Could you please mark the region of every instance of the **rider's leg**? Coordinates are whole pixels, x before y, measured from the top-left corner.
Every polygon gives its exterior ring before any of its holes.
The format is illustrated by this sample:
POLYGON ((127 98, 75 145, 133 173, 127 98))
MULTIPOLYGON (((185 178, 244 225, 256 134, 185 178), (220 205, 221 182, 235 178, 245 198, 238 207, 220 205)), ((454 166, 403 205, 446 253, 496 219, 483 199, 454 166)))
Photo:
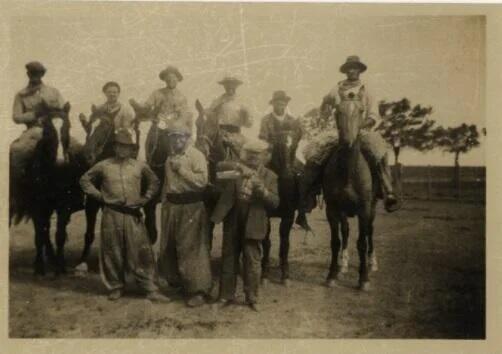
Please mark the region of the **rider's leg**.
POLYGON ((310 213, 315 206, 316 202, 315 197, 314 186, 318 181, 321 175, 322 169, 323 171, 322 165, 309 161, 305 164, 304 173, 300 180, 299 187, 299 198, 298 215, 295 221, 295 223, 299 225, 303 228, 307 230, 309 229, 305 214, 310 213))
POLYGON ((361 143, 361 150, 366 159, 375 170, 380 182, 384 198, 385 207, 388 212, 396 211, 400 207, 398 199, 394 193, 391 172, 388 164, 387 153, 385 147, 385 143, 380 135, 374 132, 368 132, 360 135, 361 143))

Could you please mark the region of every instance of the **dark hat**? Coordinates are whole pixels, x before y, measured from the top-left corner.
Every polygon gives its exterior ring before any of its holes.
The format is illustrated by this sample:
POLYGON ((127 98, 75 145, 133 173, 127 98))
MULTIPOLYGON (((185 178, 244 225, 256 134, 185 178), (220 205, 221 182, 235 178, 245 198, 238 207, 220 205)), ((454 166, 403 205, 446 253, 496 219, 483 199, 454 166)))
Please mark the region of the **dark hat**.
POLYGON ((114 144, 115 143, 126 145, 136 145, 133 140, 132 136, 128 130, 123 128, 115 132, 114 140, 114 144))
POLYGON ((350 56, 347 58, 345 63, 340 67, 340 72, 345 73, 351 68, 356 68, 360 70, 360 72, 362 72, 366 71, 367 67, 364 63, 361 62, 359 57, 354 55, 355 56, 350 56))
POLYGON ((46 70, 46 69, 43 65, 43 64, 37 61, 33 61, 28 63, 25 65, 27 71, 31 73, 40 73, 45 74, 46 70))
POLYGON ((237 87, 238 86, 242 84, 243 84, 243 82, 235 77, 232 77, 228 76, 218 82, 219 84, 225 86, 229 85, 237 87))
POLYGON ((274 91, 272 99, 268 102, 271 104, 272 104, 276 101, 285 101, 286 103, 290 101, 291 97, 287 96, 286 92, 282 90, 278 90, 280 91, 274 91))
POLYGON ((121 89, 120 86, 117 82, 111 81, 108 82, 103 85, 102 90, 104 92, 110 87, 116 87, 120 93, 121 89))
POLYGON ((168 66, 163 70, 159 73, 159 78, 163 81, 167 80, 166 79, 167 74, 172 73, 174 73, 177 77, 180 82, 183 80, 183 77, 180 71, 176 67, 169 65, 171 66, 168 66))

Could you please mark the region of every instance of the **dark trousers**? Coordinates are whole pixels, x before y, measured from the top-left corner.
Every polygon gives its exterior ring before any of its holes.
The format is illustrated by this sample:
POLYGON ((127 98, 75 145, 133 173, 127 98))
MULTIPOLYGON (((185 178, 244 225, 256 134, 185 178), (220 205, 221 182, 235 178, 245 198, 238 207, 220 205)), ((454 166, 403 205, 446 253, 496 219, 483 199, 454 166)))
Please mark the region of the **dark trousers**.
POLYGON ((223 230, 222 262, 220 284, 220 299, 231 300, 235 298, 237 274, 239 273, 240 255, 243 254, 243 272, 244 290, 247 303, 257 303, 259 285, 261 274, 261 259, 262 251, 261 240, 249 239, 245 239, 245 229, 247 221, 249 206, 245 204, 237 203, 224 220, 223 230))

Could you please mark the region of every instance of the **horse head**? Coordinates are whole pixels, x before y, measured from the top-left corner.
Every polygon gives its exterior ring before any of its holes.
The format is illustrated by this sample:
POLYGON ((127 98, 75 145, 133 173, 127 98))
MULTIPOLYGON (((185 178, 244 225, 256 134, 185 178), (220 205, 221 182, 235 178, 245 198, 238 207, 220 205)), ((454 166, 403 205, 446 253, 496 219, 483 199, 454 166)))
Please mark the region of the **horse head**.
POLYGON ((71 126, 69 118, 70 104, 66 103, 62 109, 53 109, 46 107, 46 114, 42 117, 41 121, 43 132, 42 138, 39 144, 44 147, 42 150, 49 162, 61 165, 69 163, 70 130, 71 126))
POLYGON ((288 130, 277 133, 274 140, 272 143, 272 151, 270 159, 270 165, 271 169, 278 174, 282 175, 287 174, 291 172, 295 162, 296 158, 296 152, 298 148, 299 140, 292 137, 288 130))
POLYGON ((339 142, 341 146, 345 146, 349 148, 354 144, 359 134, 362 124, 363 108, 361 102, 356 100, 347 100, 341 102, 339 105, 335 115, 339 138, 339 142))
POLYGON ((110 156, 103 156, 109 153, 109 148, 111 145, 114 129, 113 123, 108 119, 107 119, 92 115, 89 121, 85 125, 84 127, 86 131, 86 141, 83 149, 83 153, 86 161, 89 166, 94 165, 97 161, 110 156))

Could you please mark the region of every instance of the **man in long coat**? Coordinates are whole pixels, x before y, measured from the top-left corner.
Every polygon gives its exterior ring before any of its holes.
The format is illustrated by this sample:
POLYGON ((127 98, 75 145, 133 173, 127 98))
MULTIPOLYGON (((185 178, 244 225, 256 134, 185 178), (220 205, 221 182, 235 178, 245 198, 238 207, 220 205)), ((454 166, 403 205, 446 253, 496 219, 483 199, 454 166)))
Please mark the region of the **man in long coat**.
POLYGON ((171 154, 167 159, 165 166, 165 180, 162 195, 162 223, 159 260, 160 275, 165 277, 171 286, 182 288, 187 298, 187 306, 194 307, 202 305, 205 301, 204 297, 208 296, 212 283, 210 264, 209 231, 209 222, 204 203, 204 191, 208 182, 207 162, 203 154, 194 147, 188 144, 190 136, 190 130, 182 124, 173 122, 168 127, 168 137, 171 148, 171 154))
POLYGON ((268 148, 266 142, 250 140, 243 145, 241 161, 227 161, 219 163, 220 178, 227 171, 239 173, 239 178, 228 181, 212 214, 211 219, 216 224, 223 221, 223 234, 222 263, 220 281, 220 292, 219 296, 221 306, 225 306, 234 302, 236 289, 236 278, 238 273, 240 255, 243 254, 244 272, 244 289, 247 303, 253 310, 258 311, 258 293, 261 271, 262 242, 265 237, 268 227, 268 212, 278 206, 279 202, 277 182, 277 176, 264 166, 264 154, 268 148))

